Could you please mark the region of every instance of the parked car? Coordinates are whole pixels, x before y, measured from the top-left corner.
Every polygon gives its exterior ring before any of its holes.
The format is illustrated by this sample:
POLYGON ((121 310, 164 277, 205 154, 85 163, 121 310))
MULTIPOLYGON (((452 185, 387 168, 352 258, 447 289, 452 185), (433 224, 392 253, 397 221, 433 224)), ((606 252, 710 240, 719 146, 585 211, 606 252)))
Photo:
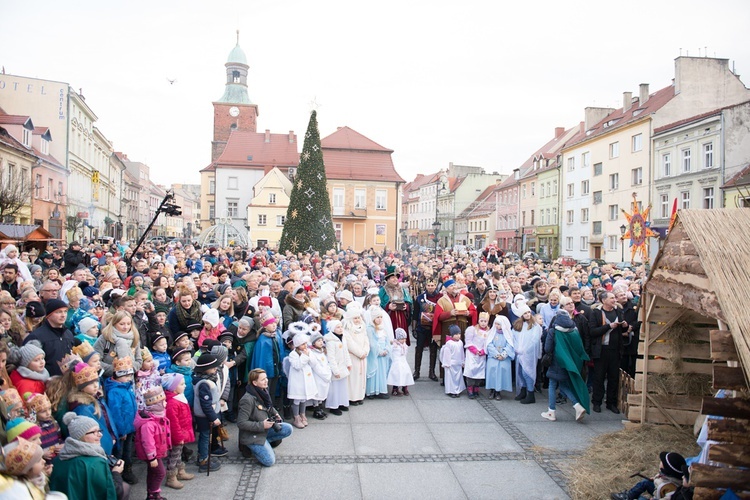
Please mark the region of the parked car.
POLYGON ((578 265, 580 265, 585 268, 592 266, 600 267, 604 265, 606 265, 606 261, 602 259, 597 259, 585 258, 587 259, 582 259, 578 261, 578 265))
POLYGON ((562 256, 559 258, 559 262, 562 266, 571 267, 575 267, 577 263, 577 261, 573 258, 569 256, 562 256))
POLYGON ((619 262, 614 265, 614 267, 620 270, 629 270, 634 271, 636 266, 634 266, 629 262, 619 262))
POLYGON ((511 261, 516 261, 520 260, 520 257, 518 253, 512 252, 506 252, 503 257, 510 260, 511 261))
POLYGON ((549 256, 545 254, 540 254, 536 252, 530 251, 523 254, 523 260, 525 261, 530 259, 536 261, 540 261, 544 264, 548 264, 552 262, 549 256))

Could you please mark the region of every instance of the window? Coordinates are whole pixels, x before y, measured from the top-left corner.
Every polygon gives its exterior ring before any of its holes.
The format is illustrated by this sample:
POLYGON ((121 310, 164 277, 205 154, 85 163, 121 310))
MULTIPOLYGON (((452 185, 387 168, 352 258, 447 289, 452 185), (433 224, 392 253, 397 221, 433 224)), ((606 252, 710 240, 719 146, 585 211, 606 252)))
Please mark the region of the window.
POLYGON ((41 174, 36 174, 35 178, 35 182, 34 186, 35 190, 35 197, 39 198, 39 192, 42 187, 42 178, 41 174))
POLYGON ((683 209, 689 209, 690 207, 690 192, 688 191, 682 191, 680 194, 680 207, 683 209))
POLYGON ((598 204, 602 203, 602 191, 597 191, 593 193, 593 204, 598 204))
POLYGON ((233 190, 237 190, 238 188, 238 178, 236 177, 228 177, 228 184, 227 189, 233 190))
POLYGON ((52 199, 53 193, 53 179, 49 178, 48 177, 47 188, 47 197, 44 199, 50 200, 52 199))
POLYGON ((575 184, 571 183, 567 185, 567 195, 570 199, 571 198, 574 196, 574 185, 575 184))
POLYGON ((264 214, 258 214, 258 225, 261 226, 266 226, 267 222, 267 216, 264 214))
POLYGON ((619 156, 619 142, 614 142, 609 145, 609 148, 610 158, 618 158, 619 156))
POLYGON ((526 189, 527 187, 525 183, 522 187, 522 198, 525 199, 526 197, 526 189))
POLYGON ((714 187, 708 188, 703 188, 703 209, 710 209, 714 208, 714 187))
POLYGON ((589 250, 588 249, 588 237, 586 236, 581 236, 580 239, 580 250, 585 251, 589 250))
POLYGON ((573 237, 566 237, 566 251, 573 251, 573 237))
POLYGON ((582 167, 585 169, 589 167, 590 165, 590 152, 586 152, 582 154, 582 167))
POLYGON ((23 145, 27 147, 31 147, 31 131, 25 128, 23 128, 23 145))
POLYGON ((600 221, 594 221, 593 224, 592 230, 593 234, 597 235, 602 234, 602 222, 600 221))
POLYGON ((666 153, 662 155, 662 168, 663 176, 668 178, 671 174, 671 155, 670 153, 666 153))
POLYGON ((354 209, 366 209, 366 189, 355 189, 355 204, 354 209))
POLYGON ((660 217, 665 219, 670 217, 669 198, 668 194, 660 194, 660 217))
POLYGON ((575 170, 575 157, 570 157, 572 158, 568 158, 567 165, 567 169, 569 172, 575 170))
POLYGON ((531 185, 531 195, 532 197, 535 196, 535 182, 532 182, 531 185))
POLYGON ((215 205, 213 204, 209 204, 209 219, 211 220, 215 219, 215 205))
POLYGON ((703 151, 704 161, 703 168, 713 168, 714 164, 713 163, 713 143, 707 143, 703 145, 703 151))
POLYGON ((617 250, 618 248, 618 244, 620 237, 615 235, 611 235, 609 236, 608 237, 608 246, 609 250, 617 250))
POLYGON ((594 176, 598 176, 602 174, 602 163, 598 163, 594 164, 594 176))
POLYGON ((241 82, 240 77, 240 72, 236 70, 234 70, 233 72, 232 70, 232 75, 233 83, 239 83, 241 82))
POLYGON ((215 180, 213 179, 212 178, 209 182, 209 193, 210 195, 214 195, 215 193, 215 180))
POLYGON ((387 190, 376 190, 376 210, 386 210, 387 206, 387 190))
POLYGON ((585 208, 581 209, 581 222, 584 223, 588 223, 589 221, 589 210, 588 208, 585 208))
POLYGON ((58 182, 58 188, 57 195, 58 197, 62 197, 63 193, 63 182, 58 182))
POLYGON ((589 184, 589 180, 585 180, 581 182, 581 196, 585 196, 589 195, 590 189, 589 184))
POLYGON ((574 212, 573 210, 570 210, 566 211, 566 219, 568 224, 573 224, 574 222, 574 212))
POLYGON ((45 140, 47 139, 42 139, 41 142, 41 152, 44 154, 49 154, 49 141, 45 140))
POLYGON ((610 174, 609 179, 609 189, 612 190, 617 190, 619 187, 619 173, 613 173, 615 174, 610 174))
POLYGON ((632 136, 632 152, 637 152, 642 150, 642 134, 639 134, 632 136))
POLYGON ((269 193, 269 204, 276 204, 276 193, 269 193))
POLYGON ((642 167, 640 167, 631 170, 631 184, 634 185, 641 185, 643 182, 643 172, 642 167))
POLYGON ((557 208, 553 208, 552 211, 552 219, 551 224, 557 225, 558 221, 558 219, 557 208))
POLYGON ((609 219, 610 221, 617 220, 618 218, 619 206, 616 204, 612 205, 609 205, 608 208, 609 219))
POLYGON ((343 226, 342 223, 335 223, 334 226, 335 233, 335 237, 337 241, 341 241, 342 237, 342 230, 343 226))
POLYGON ((237 217, 238 215, 238 202, 236 201, 228 201, 227 204, 228 216, 231 217, 237 217))
POLYGON ((689 149, 686 149, 682 150, 682 169, 683 173, 689 173, 691 170, 691 149, 687 148, 689 149))
POLYGON ((554 180, 552 184, 553 193, 551 193, 555 196, 557 196, 558 192, 558 181, 556 180, 554 180))
POLYGON ((278 226, 282 226, 285 224, 286 216, 284 215, 277 215, 276 218, 276 225, 278 226))
POLYGON ((535 210, 531 210, 530 213, 530 225, 535 225, 535 210))
POLYGON ((543 198, 546 196, 546 190, 545 185, 544 183, 540 183, 540 197, 543 198))
POLYGON ((333 207, 335 212, 338 209, 339 212, 343 212, 344 208, 344 198, 345 194, 343 188, 333 188, 333 207))

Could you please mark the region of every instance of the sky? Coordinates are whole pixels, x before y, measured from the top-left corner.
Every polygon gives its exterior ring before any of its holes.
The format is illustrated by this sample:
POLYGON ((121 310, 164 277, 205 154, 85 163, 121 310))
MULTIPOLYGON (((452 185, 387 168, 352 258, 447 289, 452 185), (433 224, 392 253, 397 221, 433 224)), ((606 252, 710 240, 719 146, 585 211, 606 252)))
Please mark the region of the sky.
POLYGON ((224 64, 236 41, 236 29, 249 62, 248 90, 251 101, 259 106, 258 130, 303 135, 312 109, 316 105, 321 138, 346 125, 393 151, 395 169, 407 181, 448 167, 449 163, 484 167, 486 171, 509 174, 552 137, 556 126, 573 127, 583 120, 585 106, 622 107, 622 92, 637 94, 639 83, 650 83, 651 93, 672 83, 675 57, 706 55, 729 59, 746 83, 750 81, 750 46, 743 38, 750 16, 750 1, 730 0, 710 3, 687 0, 613 2, 605 1, 532 2, 413 0, 385 0, 362 2, 347 0, 222 0, 38 1, 0 0, 0 64, 11 74, 66 82, 83 93, 99 120, 96 125, 113 144, 114 149, 151 166, 151 176, 157 183, 199 183, 199 171, 210 163, 214 102, 222 96, 226 79, 224 64))

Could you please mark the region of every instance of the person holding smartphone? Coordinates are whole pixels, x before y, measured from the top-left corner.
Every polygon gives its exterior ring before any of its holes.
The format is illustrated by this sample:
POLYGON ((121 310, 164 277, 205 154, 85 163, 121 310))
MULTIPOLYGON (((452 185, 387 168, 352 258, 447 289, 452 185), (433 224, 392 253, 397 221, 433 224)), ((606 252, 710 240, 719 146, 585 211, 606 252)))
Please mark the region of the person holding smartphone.
POLYGON ((606 381, 606 408, 616 414, 620 413, 617 404, 618 398, 620 359, 623 346, 623 335, 628 336, 628 323, 624 320, 622 308, 617 306, 615 296, 612 292, 602 291, 598 296, 601 306, 592 308, 589 323, 589 332, 591 348, 591 357, 594 362, 594 378, 592 404, 593 412, 601 413, 601 405, 605 395, 605 379, 606 381))

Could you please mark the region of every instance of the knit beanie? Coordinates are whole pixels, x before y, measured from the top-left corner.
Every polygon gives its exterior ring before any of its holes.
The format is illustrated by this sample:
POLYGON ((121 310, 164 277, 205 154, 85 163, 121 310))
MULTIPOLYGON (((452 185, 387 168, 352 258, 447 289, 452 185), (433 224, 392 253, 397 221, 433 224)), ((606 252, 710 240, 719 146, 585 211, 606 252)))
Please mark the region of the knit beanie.
POLYGON ((84 416, 80 416, 73 412, 67 412, 63 417, 63 422, 67 427, 69 436, 75 440, 82 441, 85 435, 90 431, 95 428, 99 429, 100 427, 97 421, 89 417, 84 416))
POLYGON ((59 299, 51 299, 46 302, 45 307, 47 314, 50 314, 58 310, 63 308, 68 309, 69 307, 65 302, 59 299))
POLYGON ((206 371, 211 368, 218 367, 220 364, 216 356, 210 353, 204 353, 197 359, 196 364, 194 370, 198 373, 202 373, 206 371))
POLYGON ((80 363, 75 366, 73 377, 75 383, 78 390, 81 390, 91 384, 99 381, 97 370, 84 363, 80 363))
POLYGON ((31 440, 34 436, 41 435, 42 431, 40 427, 20 417, 18 417, 9 421, 6 425, 7 440, 9 443, 20 437, 29 440, 31 440))
POLYGON ((37 356, 46 354, 41 348, 36 345, 32 343, 27 343, 29 344, 24 345, 19 349, 19 353, 21 358, 21 366, 28 367, 29 363, 33 361, 37 356))
POLYGON ((30 318, 40 318, 46 316, 46 310, 42 302, 38 301, 31 301, 27 303, 25 310, 25 317, 30 318))
POLYGON ((321 340, 324 338, 323 337, 320 332, 315 332, 311 334, 310 339, 309 338, 310 345, 314 345, 317 340, 321 340))
POLYGON ((303 334, 304 335, 295 335, 293 339, 293 344, 295 348, 299 347, 304 344, 307 344, 309 338, 308 336, 303 334))
POLYGON ((461 330, 459 326, 454 324, 449 326, 449 332, 450 336, 453 336, 461 333, 461 330))
POLYGON ((33 275, 36 271, 40 271, 42 270, 41 266, 34 264, 33 264, 29 266, 29 273, 33 275))
POLYGON ((2 470, 10 475, 17 476, 22 476, 28 473, 32 468, 43 456, 43 451, 40 445, 31 442, 23 438, 18 439, 2 448, 4 458, 2 466, 2 470))
POLYGON ((263 296, 258 299, 258 303, 259 307, 261 305, 267 307, 272 307, 272 302, 271 297, 267 296, 263 296))
POLYGON ((176 388, 184 381, 184 376, 179 373, 165 373, 161 378, 161 382, 162 388, 166 391, 175 392, 176 388))
POLYGON ((214 355, 217 359, 220 364, 226 362, 228 355, 228 351, 226 347, 222 345, 218 345, 211 348, 210 353, 214 355))
POLYGON ((218 325, 220 321, 218 311, 215 309, 210 309, 204 313, 201 320, 210 324, 213 329, 218 325))
POLYGON ((263 327, 265 327, 271 324, 275 323, 279 322, 278 321, 271 311, 267 311, 262 317, 261 319, 261 323, 263 327))
POLYGON ((407 335, 405 330, 401 328, 396 328, 395 333, 395 337, 397 340, 406 339, 407 335))
POLYGON ((166 399, 163 389, 161 385, 156 385, 151 388, 145 392, 144 397, 144 402, 146 406, 152 406, 166 399))
POLYGON ((326 322, 326 326, 327 332, 333 332, 341 323, 341 321, 337 320, 330 320, 326 322))
POLYGON ((79 331, 84 334, 87 334, 90 329, 94 327, 98 327, 99 323, 94 319, 90 317, 85 317, 79 321, 78 324, 79 331))

